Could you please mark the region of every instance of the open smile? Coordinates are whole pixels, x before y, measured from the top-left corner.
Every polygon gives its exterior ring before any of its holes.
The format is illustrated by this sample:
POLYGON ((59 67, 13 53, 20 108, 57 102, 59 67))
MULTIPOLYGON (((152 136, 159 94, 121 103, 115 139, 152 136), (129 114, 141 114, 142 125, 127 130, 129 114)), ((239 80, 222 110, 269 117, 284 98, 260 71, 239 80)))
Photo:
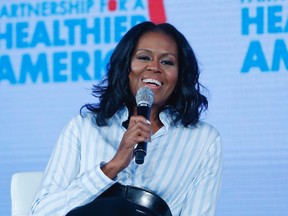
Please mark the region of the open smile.
POLYGON ((142 79, 142 82, 150 87, 160 87, 164 84, 162 82, 156 79, 148 78, 144 78, 146 79, 142 79))

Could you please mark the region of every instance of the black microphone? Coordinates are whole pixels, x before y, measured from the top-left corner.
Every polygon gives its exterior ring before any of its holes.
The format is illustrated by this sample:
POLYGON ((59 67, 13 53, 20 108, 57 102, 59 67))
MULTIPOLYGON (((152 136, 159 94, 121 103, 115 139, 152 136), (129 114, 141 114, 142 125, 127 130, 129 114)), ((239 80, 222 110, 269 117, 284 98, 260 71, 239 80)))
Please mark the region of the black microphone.
MULTIPOLYGON (((154 96, 152 90, 148 87, 141 87, 138 91, 136 95, 137 112, 137 116, 138 115, 144 116, 147 120, 150 120, 150 111, 154 98, 154 96)), ((139 142, 134 150, 135 162, 138 164, 143 164, 144 162, 144 157, 146 156, 147 146, 147 142, 139 142)))

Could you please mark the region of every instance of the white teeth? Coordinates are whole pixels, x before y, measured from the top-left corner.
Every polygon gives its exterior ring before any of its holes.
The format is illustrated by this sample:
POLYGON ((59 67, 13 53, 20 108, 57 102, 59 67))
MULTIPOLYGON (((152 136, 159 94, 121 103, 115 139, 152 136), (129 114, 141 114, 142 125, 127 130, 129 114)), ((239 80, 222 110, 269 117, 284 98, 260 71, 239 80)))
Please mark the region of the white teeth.
POLYGON ((144 79, 143 82, 146 83, 154 84, 158 86, 161 86, 162 85, 160 81, 153 79, 144 79))

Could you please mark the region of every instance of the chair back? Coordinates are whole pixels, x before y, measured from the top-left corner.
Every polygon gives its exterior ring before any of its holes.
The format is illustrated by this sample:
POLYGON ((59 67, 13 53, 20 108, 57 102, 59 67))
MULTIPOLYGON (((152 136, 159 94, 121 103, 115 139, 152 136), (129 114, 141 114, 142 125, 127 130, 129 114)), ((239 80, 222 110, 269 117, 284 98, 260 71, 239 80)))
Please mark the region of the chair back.
POLYGON ((14 216, 29 216, 32 203, 41 183, 43 172, 19 172, 12 175, 11 186, 11 215, 14 216))

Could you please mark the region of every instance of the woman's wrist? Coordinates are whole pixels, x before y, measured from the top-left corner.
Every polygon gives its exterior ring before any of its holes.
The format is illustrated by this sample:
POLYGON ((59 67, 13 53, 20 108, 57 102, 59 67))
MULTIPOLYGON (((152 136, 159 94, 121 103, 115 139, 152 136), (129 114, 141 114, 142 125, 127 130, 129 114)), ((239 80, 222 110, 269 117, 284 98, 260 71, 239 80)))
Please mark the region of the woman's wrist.
POLYGON ((112 161, 111 161, 107 163, 101 163, 100 168, 104 174, 110 178, 110 179, 115 180, 117 178, 117 174, 119 173, 117 166, 116 167, 112 161))

